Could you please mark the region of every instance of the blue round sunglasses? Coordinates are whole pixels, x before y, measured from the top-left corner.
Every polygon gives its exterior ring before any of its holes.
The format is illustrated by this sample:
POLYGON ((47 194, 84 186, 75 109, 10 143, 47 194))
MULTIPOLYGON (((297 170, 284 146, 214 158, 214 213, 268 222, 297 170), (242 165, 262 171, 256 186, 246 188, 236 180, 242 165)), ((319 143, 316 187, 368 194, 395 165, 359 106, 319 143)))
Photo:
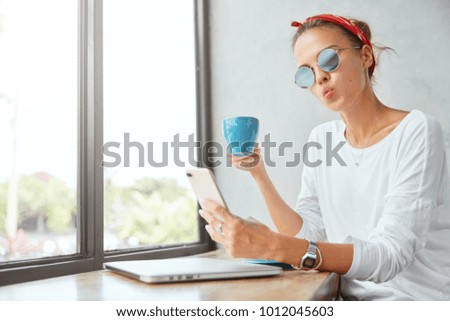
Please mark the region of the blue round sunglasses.
MULTIPOLYGON (((339 66, 341 60, 338 52, 342 50, 353 49, 362 49, 359 45, 358 47, 338 48, 336 49, 332 48, 328 48, 324 49, 319 53, 317 63, 322 70, 326 72, 332 72, 336 70, 339 66)), ((305 66, 300 66, 296 71, 294 80, 297 85, 302 88, 306 89, 312 86, 314 82, 315 78, 314 74, 311 67, 305 66)))

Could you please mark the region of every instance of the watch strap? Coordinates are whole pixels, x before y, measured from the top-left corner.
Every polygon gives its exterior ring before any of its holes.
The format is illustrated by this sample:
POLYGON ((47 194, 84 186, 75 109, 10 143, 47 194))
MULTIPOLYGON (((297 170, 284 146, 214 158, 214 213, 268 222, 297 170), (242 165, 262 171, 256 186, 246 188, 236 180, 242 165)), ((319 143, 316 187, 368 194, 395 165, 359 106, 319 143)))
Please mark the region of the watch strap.
POLYGON ((318 250, 317 243, 313 241, 308 241, 308 247, 306 253, 301 257, 299 266, 292 265, 293 268, 299 270, 308 270, 312 269, 316 266, 317 260, 317 252, 318 250))

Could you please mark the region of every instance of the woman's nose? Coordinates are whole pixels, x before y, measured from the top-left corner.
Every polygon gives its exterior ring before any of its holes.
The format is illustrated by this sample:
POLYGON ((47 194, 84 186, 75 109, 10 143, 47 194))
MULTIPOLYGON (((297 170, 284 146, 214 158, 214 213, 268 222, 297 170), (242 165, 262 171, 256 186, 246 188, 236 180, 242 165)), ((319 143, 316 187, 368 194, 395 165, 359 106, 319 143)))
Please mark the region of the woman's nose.
POLYGON ((319 84, 320 84, 329 80, 329 74, 321 69, 317 64, 313 67, 312 67, 315 78, 315 81, 319 84))

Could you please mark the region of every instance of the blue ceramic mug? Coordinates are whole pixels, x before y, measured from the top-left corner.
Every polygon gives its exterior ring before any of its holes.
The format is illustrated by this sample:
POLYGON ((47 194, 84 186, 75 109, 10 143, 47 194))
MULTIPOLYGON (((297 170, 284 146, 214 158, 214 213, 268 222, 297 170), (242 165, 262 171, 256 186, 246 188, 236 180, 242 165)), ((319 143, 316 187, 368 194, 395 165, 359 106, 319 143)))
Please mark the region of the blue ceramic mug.
POLYGON ((247 156, 253 153, 258 135, 259 125, 259 121, 257 118, 248 116, 236 116, 238 117, 227 118, 223 120, 223 134, 228 146, 226 150, 234 156, 247 156))

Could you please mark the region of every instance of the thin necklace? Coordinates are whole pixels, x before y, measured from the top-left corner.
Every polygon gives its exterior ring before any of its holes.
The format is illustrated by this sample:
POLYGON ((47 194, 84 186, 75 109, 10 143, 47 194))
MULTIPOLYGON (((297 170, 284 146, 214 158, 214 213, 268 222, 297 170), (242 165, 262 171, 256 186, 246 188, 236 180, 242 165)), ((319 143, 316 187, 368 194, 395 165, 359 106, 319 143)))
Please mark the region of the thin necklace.
POLYGON ((381 105, 378 110, 378 112, 373 124, 370 134, 362 151, 361 156, 358 161, 356 159, 350 146, 350 150, 356 166, 359 166, 360 163, 363 158, 365 151, 372 137, 374 129, 379 118, 380 113, 383 105, 381 105))

